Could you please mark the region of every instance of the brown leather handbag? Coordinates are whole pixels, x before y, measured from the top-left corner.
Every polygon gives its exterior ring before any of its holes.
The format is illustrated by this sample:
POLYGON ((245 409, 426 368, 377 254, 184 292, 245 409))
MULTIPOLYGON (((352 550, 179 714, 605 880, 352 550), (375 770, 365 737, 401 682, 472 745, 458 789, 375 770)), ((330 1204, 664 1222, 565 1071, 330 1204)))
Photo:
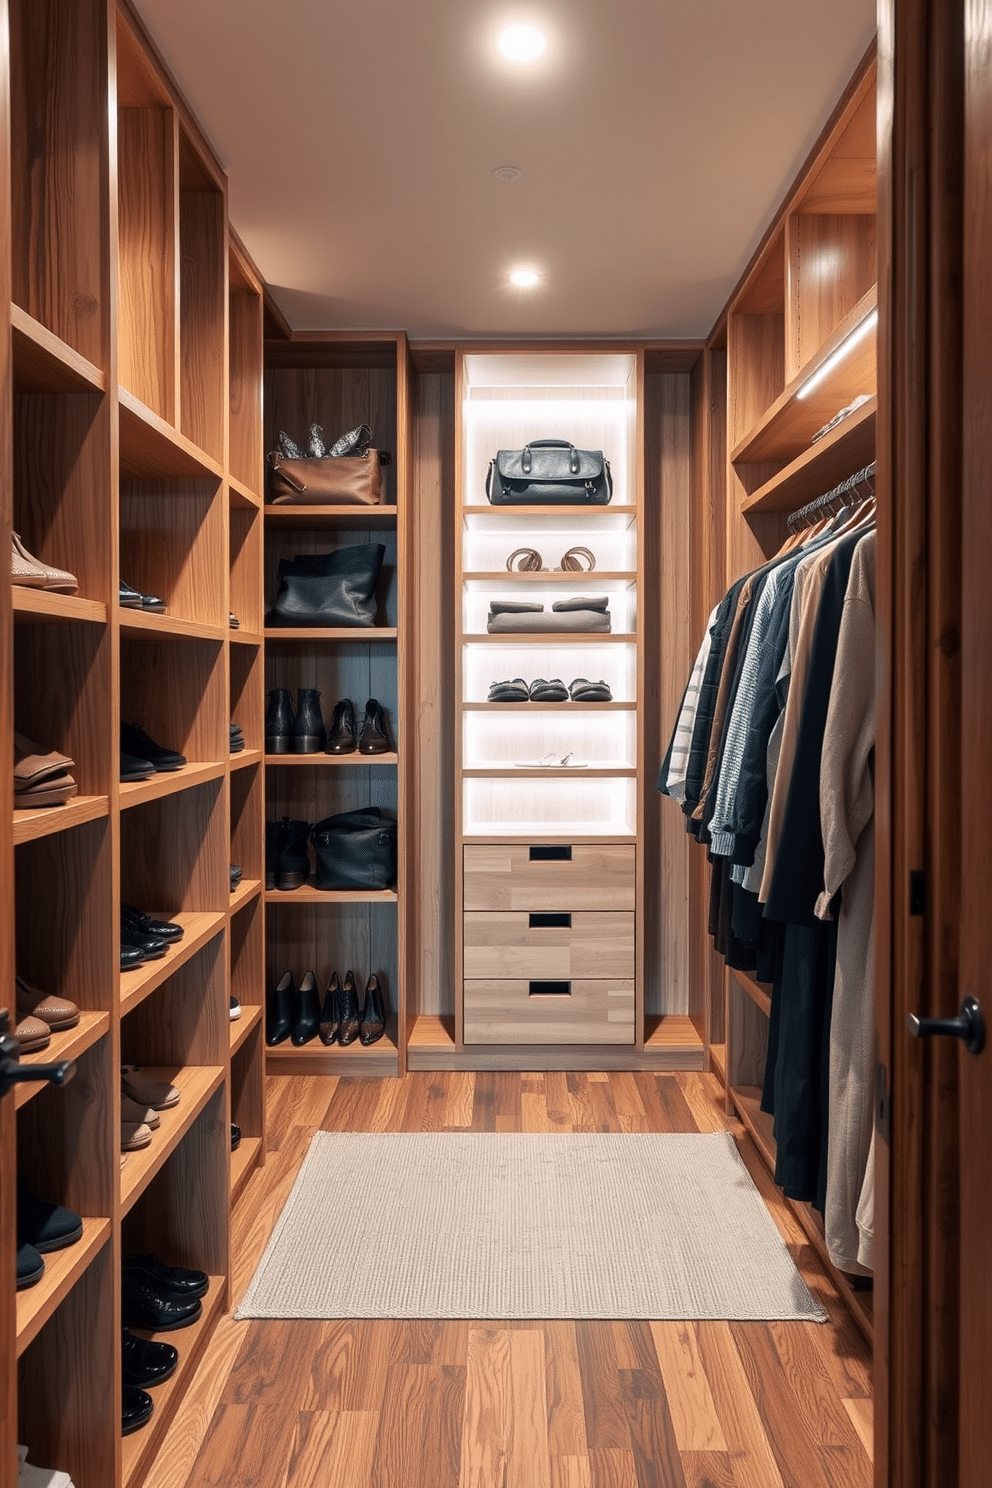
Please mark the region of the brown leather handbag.
POLYGON ((382 451, 370 448, 362 455, 316 458, 312 457, 288 458, 276 450, 267 455, 271 470, 270 485, 270 504, 333 504, 361 506, 374 506, 382 503, 382 451))

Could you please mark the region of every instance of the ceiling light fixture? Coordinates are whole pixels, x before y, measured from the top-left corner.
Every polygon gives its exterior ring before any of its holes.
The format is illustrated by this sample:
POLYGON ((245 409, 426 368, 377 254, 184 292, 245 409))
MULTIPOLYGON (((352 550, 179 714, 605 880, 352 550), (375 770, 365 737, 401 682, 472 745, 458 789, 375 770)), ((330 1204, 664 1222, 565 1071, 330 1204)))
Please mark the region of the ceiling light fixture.
POLYGON ((510 165, 502 165, 493 169, 492 174, 499 182, 512 182, 522 179, 524 174, 523 170, 518 167, 510 165))
POLYGON ((878 315, 877 308, 855 327, 838 347, 810 377, 794 395, 801 400, 809 396, 825 379, 842 360, 877 326, 878 315))
POLYGON ((519 288, 532 288, 538 284, 540 276, 535 270, 526 268, 519 268, 512 271, 509 277, 510 283, 519 288))
POLYGON ((524 24, 517 24, 506 28, 500 35, 497 42, 498 48, 503 57, 514 63, 525 64, 535 62, 544 53, 547 43, 545 35, 535 26, 524 24))

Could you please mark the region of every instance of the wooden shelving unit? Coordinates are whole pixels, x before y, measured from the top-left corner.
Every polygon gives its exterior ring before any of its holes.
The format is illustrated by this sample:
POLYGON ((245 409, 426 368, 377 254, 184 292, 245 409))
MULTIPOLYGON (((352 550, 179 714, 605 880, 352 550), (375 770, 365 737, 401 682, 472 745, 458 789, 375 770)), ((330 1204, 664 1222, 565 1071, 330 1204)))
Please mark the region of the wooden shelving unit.
POLYGON ((409 524, 411 520, 411 374, 406 337, 386 332, 367 338, 330 334, 322 338, 270 339, 266 344, 264 423, 266 448, 273 449, 280 429, 305 440, 311 422, 320 424, 329 440, 364 421, 372 427, 376 447, 392 452, 392 462, 383 466, 383 503, 375 507, 265 504, 265 600, 274 602, 279 559, 371 542, 385 545, 375 628, 264 627, 264 689, 289 688, 295 705, 299 688, 317 688, 326 726, 339 699, 351 698, 360 727, 367 699, 376 698, 384 709, 395 748, 381 756, 266 755, 266 817, 316 822, 335 813, 373 805, 396 817, 398 828, 397 885, 381 891, 321 891, 312 882, 294 891, 266 890, 263 895, 266 924, 266 985, 272 988, 287 969, 298 983, 307 970, 315 971, 322 996, 332 970, 354 970, 360 998, 368 975, 375 972, 386 993, 387 1033, 374 1046, 325 1047, 316 1039, 297 1049, 287 1042, 266 1050, 266 1068, 273 1072, 398 1074, 404 1072, 410 891, 407 869, 412 806, 407 786, 412 643, 410 617, 409 524))
POLYGON ((75 1059, 78 1076, 63 1088, 24 1083, 0 1113, 4 1228, 15 1170, 39 1196, 67 1204, 84 1217, 82 1240, 47 1257, 43 1280, 13 1298, 13 1260, 3 1236, 3 1346, 12 1362, 1 1381, 0 1488, 13 1488, 13 1441, 28 1443, 31 1461, 69 1472, 77 1488, 136 1488, 190 1381, 195 1356, 230 1300, 229 1208, 264 1153, 264 1065, 260 1005, 264 976, 264 865, 262 429, 263 282, 228 226, 226 178, 126 0, 109 8, 98 0, 9 0, 10 53, 4 56, 0 131, 11 174, 0 177, 0 310, 12 334, 0 338, 0 451, 3 533, 16 529, 31 552, 77 576, 75 595, 4 586, 0 599, 5 726, 0 747, 8 752, 13 729, 71 756, 79 793, 63 807, 8 812, 0 845, 7 895, 4 974, 68 996, 81 1008, 80 1021, 24 1063, 75 1059), (157 1394, 150 1427, 121 1442, 119 1267, 124 1249, 154 1250, 163 1261, 205 1269, 213 1280, 200 1323, 179 1338, 181 1369, 157 1394), (119 1065, 124 1061, 157 1071, 180 1086, 180 1104, 162 1113, 149 1148, 121 1154, 119 1065), (182 923, 184 939, 129 973, 119 972, 119 901, 182 923), (117 778, 121 717, 188 757, 185 769, 129 784, 117 778), (166 600, 162 615, 120 608, 119 578, 166 600), (228 720, 243 724, 246 751, 229 756, 228 720), (237 1027, 228 1016, 232 992, 246 1007, 237 1027), (235 1160, 230 1153, 230 1120, 244 1132, 235 1160), (229 893, 230 861, 244 871, 238 893, 229 893))

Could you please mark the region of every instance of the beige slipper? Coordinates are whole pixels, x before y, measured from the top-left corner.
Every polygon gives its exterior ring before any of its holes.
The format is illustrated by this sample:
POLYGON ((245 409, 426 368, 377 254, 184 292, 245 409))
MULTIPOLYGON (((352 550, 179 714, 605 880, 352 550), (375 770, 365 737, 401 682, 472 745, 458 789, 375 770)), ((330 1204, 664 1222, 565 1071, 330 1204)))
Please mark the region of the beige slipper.
POLYGON ((74 575, 69 572, 39 560, 26 549, 19 535, 15 531, 12 535, 13 541, 12 574, 13 582, 41 588, 53 592, 75 593, 78 588, 78 582, 74 575), (19 570, 26 577, 18 577, 19 570), (41 583, 37 583, 40 575, 41 583))
POLYGON ((152 1130, 144 1123, 122 1121, 122 1138, 121 1147, 123 1152, 138 1150, 146 1147, 152 1143, 152 1130))
POLYGON ((160 1117, 153 1109, 147 1108, 125 1096, 122 1096, 121 1109, 121 1116, 122 1122, 147 1125, 152 1131, 160 1126, 160 1117))

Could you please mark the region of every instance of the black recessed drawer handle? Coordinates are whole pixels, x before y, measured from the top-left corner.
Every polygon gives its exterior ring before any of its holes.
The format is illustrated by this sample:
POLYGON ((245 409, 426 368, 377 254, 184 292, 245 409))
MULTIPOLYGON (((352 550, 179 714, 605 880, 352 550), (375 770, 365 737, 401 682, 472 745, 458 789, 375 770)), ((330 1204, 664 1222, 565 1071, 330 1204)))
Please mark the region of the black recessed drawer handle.
POLYGON ((570 913, 529 913, 529 928, 571 928, 572 922, 572 917, 570 913))
POLYGON ((571 995, 571 981, 529 981, 529 996, 541 995, 566 996, 571 995))
POLYGON ((555 844, 529 845, 529 861, 572 861, 572 849, 571 845, 555 844))

